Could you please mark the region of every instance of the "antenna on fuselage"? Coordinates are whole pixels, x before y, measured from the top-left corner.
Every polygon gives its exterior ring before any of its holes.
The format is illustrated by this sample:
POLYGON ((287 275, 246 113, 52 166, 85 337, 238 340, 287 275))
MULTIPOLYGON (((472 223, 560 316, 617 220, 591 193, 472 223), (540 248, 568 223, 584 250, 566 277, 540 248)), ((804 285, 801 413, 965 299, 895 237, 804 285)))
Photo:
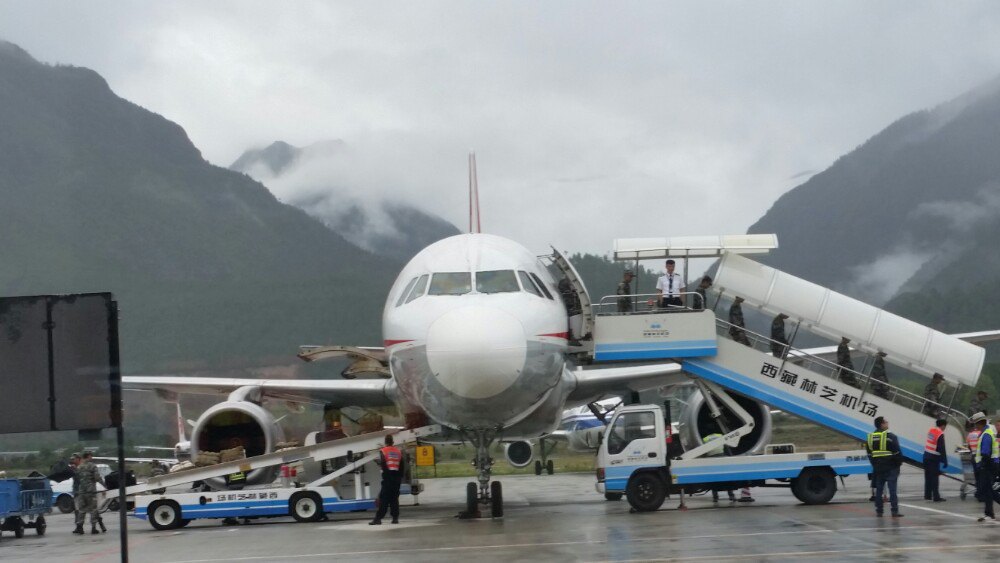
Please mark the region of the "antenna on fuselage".
POLYGON ((469 157, 469 233, 481 233, 480 211, 475 152, 470 152, 469 157))

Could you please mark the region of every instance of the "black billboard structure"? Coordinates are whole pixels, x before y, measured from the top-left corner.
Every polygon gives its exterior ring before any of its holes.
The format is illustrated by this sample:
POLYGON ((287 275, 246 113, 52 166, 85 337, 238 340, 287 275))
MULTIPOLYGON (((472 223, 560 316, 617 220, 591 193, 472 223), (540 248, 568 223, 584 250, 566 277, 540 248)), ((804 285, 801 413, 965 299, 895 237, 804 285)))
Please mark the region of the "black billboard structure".
MULTIPOLYGON (((0 380, 3 390, 0 394, 0 433, 16 433, 67 430, 96 431, 107 428, 116 428, 119 474, 124 475, 124 450, 117 303, 110 292, 0 298, 0 380)), ((122 561, 127 561, 125 479, 119 478, 119 511, 122 561)))

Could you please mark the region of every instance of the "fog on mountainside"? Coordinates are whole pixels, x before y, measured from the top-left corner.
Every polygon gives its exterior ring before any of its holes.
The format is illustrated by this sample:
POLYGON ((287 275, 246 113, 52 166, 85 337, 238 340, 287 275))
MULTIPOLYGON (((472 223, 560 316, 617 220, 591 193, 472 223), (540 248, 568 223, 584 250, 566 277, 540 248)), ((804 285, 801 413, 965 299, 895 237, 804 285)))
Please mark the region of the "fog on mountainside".
POLYGON ((1000 95, 1000 78, 938 107, 904 116, 829 167, 779 198, 772 208, 748 230, 752 233, 778 233, 780 248, 762 261, 783 270, 946 331, 999 328, 1000 306, 993 289, 1000 285, 1000 264, 995 245, 1000 239, 1000 95))
POLYGON ((282 201, 302 209, 351 242, 366 250, 404 262, 429 244, 460 232, 453 224, 408 202, 410 198, 383 189, 374 192, 366 185, 355 185, 359 180, 347 171, 352 169, 352 148, 341 139, 317 143, 299 148, 279 140, 265 148, 247 150, 229 168, 244 173, 266 184, 282 201))

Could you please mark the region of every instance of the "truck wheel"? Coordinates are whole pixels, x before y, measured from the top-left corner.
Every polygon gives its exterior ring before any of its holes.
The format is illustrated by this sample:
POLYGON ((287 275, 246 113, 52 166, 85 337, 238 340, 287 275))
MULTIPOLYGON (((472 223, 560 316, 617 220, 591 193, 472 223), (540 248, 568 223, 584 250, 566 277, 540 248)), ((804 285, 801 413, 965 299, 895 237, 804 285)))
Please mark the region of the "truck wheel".
POLYGON ((604 496, 607 501, 620 501, 624 495, 622 493, 605 492, 604 496))
POLYGON ((147 510, 149 521, 155 530, 168 530, 178 527, 181 519, 179 505, 173 501, 159 500, 150 504, 147 510))
POLYGON ((534 464, 535 475, 541 475, 542 471, 542 464, 540 460, 536 460, 534 464))
POLYGON ((73 512, 75 508, 74 503, 73 497, 67 494, 62 494, 57 497, 56 501, 56 505, 60 512, 65 513, 69 513, 73 512))
POLYGON ((546 464, 546 473, 549 475, 553 475, 554 471, 554 465, 552 460, 548 460, 546 464))
POLYGON ((23 538, 25 534, 25 528, 24 521, 19 517, 15 517, 10 520, 13 520, 11 527, 13 531, 16 538, 23 538))
POLYGON ((792 480, 791 486, 793 495, 804 504, 811 505, 828 503, 833 497, 837 490, 835 474, 828 468, 809 467, 804 469, 798 477, 792 480))
POLYGON ((493 481, 491 484, 491 516, 494 518, 498 518, 503 517, 504 509, 503 505, 502 484, 498 481, 493 481))
POLYGON ((321 498, 317 493, 313 492, 300 491, 292 495, 289 501, 289 512, 297 522, 311 522, 319 520, 322 516, 324 512, 321 498))
POLYGON ((44 516, 38 516, 35 521, 34 525, 37 536, 43 536, 45 533, 47 528, 47 524, 44 516))
POLYGON ((661 478, 653 472, 644 472, 636 475, 631 478, 626 488, 626 497, 632 507, 638 512, 654 511, 660 508, 665 499, 666 493, 666 487, 661 478))

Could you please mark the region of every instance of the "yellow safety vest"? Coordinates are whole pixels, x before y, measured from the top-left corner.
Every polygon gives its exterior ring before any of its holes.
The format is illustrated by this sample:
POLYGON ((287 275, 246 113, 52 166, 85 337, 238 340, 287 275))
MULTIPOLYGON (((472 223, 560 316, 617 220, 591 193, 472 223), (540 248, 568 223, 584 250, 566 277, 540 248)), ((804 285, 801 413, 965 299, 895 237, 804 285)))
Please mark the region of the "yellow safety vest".
POLYGON ((888 442, 888 431, 880 431, 876 432, 868 433, 867 444, 873 458, 888 457, 892 455, 892 452, 888 450, 887 446, 888 442))
POLYGON ((976 445, 975 459, 976 463, 981 463, 982 459, 981 447, 983 438, 983 435, 990 434, 992 441, 992 454, 990 457, 994 459, 1000 458, 1000 444, 998 444, 996 432, 992 425, 988 425, 979 438, 976 445))

